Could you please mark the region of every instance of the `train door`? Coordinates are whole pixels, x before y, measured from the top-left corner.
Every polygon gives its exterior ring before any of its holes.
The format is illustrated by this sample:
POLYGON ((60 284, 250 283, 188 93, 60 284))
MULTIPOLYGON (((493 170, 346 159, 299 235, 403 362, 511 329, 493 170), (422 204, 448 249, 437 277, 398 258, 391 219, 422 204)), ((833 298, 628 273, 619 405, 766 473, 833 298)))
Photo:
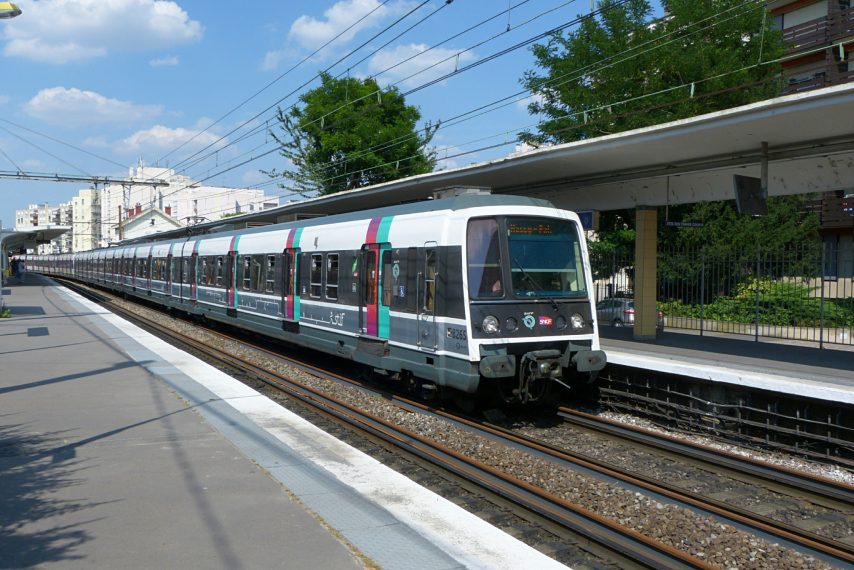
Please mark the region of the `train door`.
POLYGON ((237 255, 237 251, 230 250, 226 262, 226 272, 225 276, 226 286, 226 292, 227 314, 233 317, 237 317, 237 304, 236 281, 237 255))
POLYGON ((362 333, 368 336, 384 340, 389 339, 390 325, 390 317, 389 313, 392 291, 389 283, 383 283, 383 259, 390 268, 391 249, 389 244, 374 244, 364 244, 360 253, 360 297, 359 326, 362 333))
POLYGON ((188 271, 189 285, 189 299, 192 303, 197 301, 197 290, 198 278, 197 274, 198 270, 198 253, 195 248, 190 259, 190 265, 188 271))
POLYGON ((173 266, 174 260, 172 250, 172 243, 170 245, 169 251, 166 258, 165 277, 166 282, 164 292, 165 296, 172 297, 173 270, 173 266))
POLYGON ((435 315, 437 297, 438 253, 436 242, 427 242, 425 245, 423 270, 418 272, 417 276, 418 284, 418 295, 417 344, 422 350, 433 351, 437 349, 437 339, 435 315))
POLYGON ((289 248, 284 250, 283 255, 282 287, 283 329, 295 332, 298 331, 298 324, 300 316, 300 297, 298 285, 299 281, 298 268, 299 248, 289 248))

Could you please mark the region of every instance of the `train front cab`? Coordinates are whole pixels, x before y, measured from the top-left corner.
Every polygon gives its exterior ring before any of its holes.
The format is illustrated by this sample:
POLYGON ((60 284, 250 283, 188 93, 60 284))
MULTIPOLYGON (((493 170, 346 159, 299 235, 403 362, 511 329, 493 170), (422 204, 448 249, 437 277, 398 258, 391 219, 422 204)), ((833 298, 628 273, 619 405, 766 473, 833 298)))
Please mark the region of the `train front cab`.
POLYGON ((591 299, 592 283, 588 258, 577 216, 554 210, 556 217, 545 216, 540 208, 529 213, 521 212, 471 218, 466 226, 465 255, 469 329, 471 333, 470 353, 479 357, 478 367, 482 384, 495 386, 502 399, 508 402, 527 403, 543 399, 557 383, 577 392, 585 390, 606 363, 605 353, 600 351, 594 306, 591 299))

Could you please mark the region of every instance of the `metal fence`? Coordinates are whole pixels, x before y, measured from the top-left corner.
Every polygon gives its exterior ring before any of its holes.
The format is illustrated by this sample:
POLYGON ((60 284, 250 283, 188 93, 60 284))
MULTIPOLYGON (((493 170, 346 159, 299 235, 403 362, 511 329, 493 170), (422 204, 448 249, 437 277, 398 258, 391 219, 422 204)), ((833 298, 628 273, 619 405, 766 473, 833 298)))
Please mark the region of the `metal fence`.
MULTIPOLYGON (((783 251, 755 251, 723 256, 703 249, 692 251, 659 251, 657 260, 658 308, 665 314, 665 328, 750 335, 757 341, 761 337, 837 344, 854 345, 854 247, 840 247, 838 242, 829 241, 822 245, 783 251)), ((591 260, 598 302, 606 298, 633 296, 634 260, 610 254, 594 255, 591 260)))

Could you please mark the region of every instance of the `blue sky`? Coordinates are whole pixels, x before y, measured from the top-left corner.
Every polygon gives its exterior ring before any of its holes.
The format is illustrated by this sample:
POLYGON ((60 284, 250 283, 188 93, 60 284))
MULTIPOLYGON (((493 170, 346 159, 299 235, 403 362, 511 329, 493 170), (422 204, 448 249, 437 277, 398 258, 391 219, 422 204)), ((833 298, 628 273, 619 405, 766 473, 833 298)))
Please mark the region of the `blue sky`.
MULTIPOLYGON (((180 165, 183 173, 212 185, 246 187, 269 180, 258 170, 288 166, 275 153, 219 175, 212 175, 273 147, 262 126, 275 124, 272 111, 262 112, 366 41, 366 46, 330 70, 333 75, 372 76, 508 8, 512 11, 376 77, 381 85, 395 84, 404 92, 453 70, 479 61, 591 10, 589 0, 481 0, 429 1, 376 39, 371 38, 421 4, 421 0, 343 0, 230 2, 205 0, 16 0, 24 15, 0 22, 0 170, 121 176, 140 159, 148 165, 180 165), (217 124, 211 124, 370 12, 366 19, 217 124), (209 144, 202 163, 187 166, 180 162, 209 144), (76 150, 33 132, 46 135, 87 152, 76 150), (439 62, 436 67, 406 80, 410 75, 439 62), (236 141, 255 126, 258 134, 236 141), (174 150, 195 134, 197 138, 174 150)), ((420 108, 423 121, 442 121, 521 91, 520 76, 534 65, 529 48, 521 48, 409 95, 406 102, 420 108)), ((454 167, 511 153, 517 132, 536 123, 519 100, 497 110, 440 130, 434 139, 440 158, 493 145, 503 145, 443 161, 439 167, 454 167)), ((35 203, 69 201, 83 185, 0 179, 0 218, 6 227, 14 223, 14 211, 35 203)), ((283 99, 283 107, 296 103, 298 94, 283 99)), ((273 185, 265 185, 268 194, 284 193, 273 185)))

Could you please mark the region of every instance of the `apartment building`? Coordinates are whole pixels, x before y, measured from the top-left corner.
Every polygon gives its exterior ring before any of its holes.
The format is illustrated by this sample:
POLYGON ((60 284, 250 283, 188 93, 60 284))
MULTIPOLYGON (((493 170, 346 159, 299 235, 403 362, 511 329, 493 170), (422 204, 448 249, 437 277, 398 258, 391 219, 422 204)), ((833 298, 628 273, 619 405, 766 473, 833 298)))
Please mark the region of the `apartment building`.
POLYGON ((791 93, 845 83, 854 80, 854 67, 851 56, 854 51, 854 10, 851 6, 851 0, 771 0, 767 5, 774 20, 776 29, 781 30, 788 58, 784 65, 784 72, 787 83, 786 92, 791 93))
POLYGON ((72 244, 74 252, 85 251, 97 248, 101 243, 101 190, 93 188, 80 190, 77 196, 72 199, 73 218, 72 223, 72 244))

